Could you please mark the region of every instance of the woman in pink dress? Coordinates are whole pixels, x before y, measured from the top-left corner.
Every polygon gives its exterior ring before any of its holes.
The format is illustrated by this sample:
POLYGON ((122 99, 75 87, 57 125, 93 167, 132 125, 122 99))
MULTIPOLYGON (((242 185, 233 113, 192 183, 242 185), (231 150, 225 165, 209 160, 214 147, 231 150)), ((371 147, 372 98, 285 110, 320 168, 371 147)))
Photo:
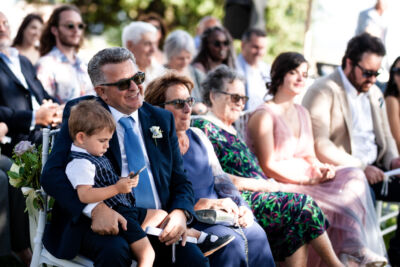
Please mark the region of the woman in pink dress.
MULTIPOLYGON (((273 177, 281 183, 281 191, 307 194, 312 196, 327 216, 331 226, 327 231, 334 249, 341 261, 352 266, 385 266, 387 261, 384 256, 386 254, 383 241, 380 235, 375 213, 367 181, 362 171, 355 168, 335 167, 331 165, 320 163, 315 154, 310 117, 305 108, 294 103, 294 97, 304 90, 307 76, 308 64, 302 55, 294 52, 289 52, 278 55, 271 68, 271 83, 267 85, 273 99, 259 106, 251 116, 248 122, 247 137, 248 144, 258 158, 260 165, 267 176, 273 177)), ((319 266, 323 264, 318 257, 310 256, 310 260, 315 259, 309 266, 319 266)))

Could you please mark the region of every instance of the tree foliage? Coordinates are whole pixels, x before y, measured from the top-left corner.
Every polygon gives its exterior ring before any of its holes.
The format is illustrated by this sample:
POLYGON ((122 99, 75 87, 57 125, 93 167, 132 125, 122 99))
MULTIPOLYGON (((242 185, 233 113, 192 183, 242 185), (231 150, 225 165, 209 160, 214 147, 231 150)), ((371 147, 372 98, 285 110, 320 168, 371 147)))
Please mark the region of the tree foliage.
MULTIPOLYGON (((159 14, 164 18, 169 30, 180 28, 194 34, 197 23, 203 17, 207 15, 214 15, 222 20, 224 15, 224 0, 53 0, 53 2, 74 4, 80 8, 85 22, 89 25, 89 29, 92 34, 105 34, 109 43, 113 45, 121 45, 121 29, 131 21, 136 19, 141 13, 155 12, 159 14)), ((270 61, 279 53, 285 51, 295 51, 302 52, 304 39, 304 32, 307 13, 307 0, 266 0, 268 3, 265 15, 267 21, 268 45, 268 61, 270 61)), ((31 2, 43 2, 43 0, 27 0, 31 2)))

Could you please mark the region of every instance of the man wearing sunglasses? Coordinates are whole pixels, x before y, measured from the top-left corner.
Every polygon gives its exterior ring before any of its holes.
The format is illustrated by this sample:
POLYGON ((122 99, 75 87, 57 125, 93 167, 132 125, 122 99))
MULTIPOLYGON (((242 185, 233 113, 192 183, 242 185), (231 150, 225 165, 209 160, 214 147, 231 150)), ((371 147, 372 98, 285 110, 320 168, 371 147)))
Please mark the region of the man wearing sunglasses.
MULTIPOLYGON (((316 81, 308 90, 303 100, 303 104, 309 111, 311 116, 315 143, 315 148, 317 155, 322 162, 339 165, 358 167, 363 169, 377 199, 400 202, 400 184, 397 177, 389 185, 389 191, 387 195, 383 195, 381 190, 384 177, 383 171, 400 167, 400 162, 396 145, 389 127, 385 104, 381 90, 375 85, 376 79, 379 74, 382 59, 385 54, 385 49, 380 39, 365 33, 354 37, 349 41, 341 66, 331 74, 316 81)), ((389 255, 396 255, 400 260, 400 218, 398 218, 398 229, 395 238, 391 241, 389 255)))
POLYGON ((48 93, 52 96, 58 99, 59 103, 64 103, 71 99, 85 95, 95 93, 87 72, 87 65, 76 55, 83 42, 84 36, 84 31, 86 26, 83 22, 79 11, 76 6, 68 5, 62 5, 54 10, 45 26, 40 41, 40 51, 41 57, 36 66, 39 79, 48 93))
MULTIPOLYGON (((136 206, 148 209, 162 209, 170 213, 159 227, 164 229, 159 237, 149 238, 156 253, 155 266, 170 266, 172 257, 171 246, 181 238, 185 240, 187 225, 193 223, 194 205, 193 191, 184 171, 175 130, 173 117, 171 113, 143 102, 143 83, 146 75, 140 71, 131 52, 124 48, 115 47, 99 51, 89 62, 88 71, 98 96, 96 99, 112 114, 117 124, 116 130, 109 143, 109 148, 105 154, 119 175, 125 177, 132 171, 136 172, 145 166, 146 168, 140 173, 139 190, 135 190, 136 206), (145 192, 144 196, 138 196, 145 192)), ((45 230, 43 242, 49 253, 59 258, 73 258, 79 253, 93 260, 96 266, 130 266, 132 260, 130 250, 126 241, 117 233, 126 229, 126 221, 120 214, 101 203, 90 204, 86 206, 80 202, 78 196, 65 175, 65 167, 72 142, 68 132, 68 120, 70 108, 81 100, 93 98, 93 96, 85 96, 68 102, 65 107, 63 125, 42 174, 41 183, 46 192, 55 198, 55 204, 52 213, 52 222, 45 230)), ((191 243, 179 243, 176 247, 176 262, 174 266, 209 266, 208 262, 197 246, 191 243)))

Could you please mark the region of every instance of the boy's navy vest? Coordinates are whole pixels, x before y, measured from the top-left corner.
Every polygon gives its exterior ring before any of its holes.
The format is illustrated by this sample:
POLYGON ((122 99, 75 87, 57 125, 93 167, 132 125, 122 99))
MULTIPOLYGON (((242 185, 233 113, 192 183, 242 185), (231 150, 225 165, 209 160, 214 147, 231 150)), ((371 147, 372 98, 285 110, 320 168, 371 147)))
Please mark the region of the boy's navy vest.
MULTIPOLYGON (((115 184, 119 180, 119 176, 115 172, 110 162, 107 157, 103 156, 94 156, 90 154, 81 152, 71 151, 70 154, 70 160, 75 159, 86 159, 95 165, 96 170, 95 175, 93 187, 99 188, 109 186, 115 184)), ((113 197, 103 201, 106 205, 110 207, 119 206, 133 207, 135 203, 133 192, 126 194, 118 194, 113 197)))

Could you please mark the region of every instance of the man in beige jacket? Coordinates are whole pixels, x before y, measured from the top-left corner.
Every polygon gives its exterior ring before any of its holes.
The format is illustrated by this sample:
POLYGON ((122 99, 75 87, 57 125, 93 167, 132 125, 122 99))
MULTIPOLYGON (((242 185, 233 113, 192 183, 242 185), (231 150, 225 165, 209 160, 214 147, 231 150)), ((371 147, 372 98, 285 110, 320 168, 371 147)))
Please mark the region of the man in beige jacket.
MULTIPOLYGON (((389 184, 389 193, 385 196, 381 195, 382 182, 384 177, 383 170, 400 167, 400 161, 395 142, 391 134, 386 112, 386 108, 382 93, 375 84, 381 65, 382 58, 385 54, 385 47, 379 39, 368 34, 362 34, 350 39, 341 66, 328 76, 320 78, 310 87, 303 100, 303 104, 310 112, 317 156, 323 162, 339 165, 358 167, 363 169, 377 199, 392 201, 400 201, 400 179, 396 178, 389 184)), ((400 231, 398 230, 389 250, 389 254, 398 257, 391 257, 392 264, 400 264, 400 231)))

